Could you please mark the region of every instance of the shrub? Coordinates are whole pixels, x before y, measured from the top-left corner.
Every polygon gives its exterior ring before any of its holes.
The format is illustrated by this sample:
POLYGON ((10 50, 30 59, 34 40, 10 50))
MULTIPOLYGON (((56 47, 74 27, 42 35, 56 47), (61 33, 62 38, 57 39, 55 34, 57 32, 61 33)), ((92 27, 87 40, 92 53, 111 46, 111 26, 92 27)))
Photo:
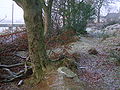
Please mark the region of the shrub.
POLYGON ((67 45, 68 44, 76 41, 80 39, 78 38, 76 38, 75 35, 76 34, 74 30, 72 29, 68 29, 70 30, 66 30, 60 34, 52 37, 50 38, 46 38, 45 42, 46 44, 46 48, 48 49, 52 48, 56 48, 62 45, 67 45))
POLYGON ((73 28, 77 34, 86 34, 87 33, 86 30, 86 26, 88 21, 91 17, 92 16, 96 13, 94 13, 94 7, 93 9, 92 5, 89 4, 84 2, 74 2, 76 3, 69 2, 69 3, 68 7, 66 4, 66 8, 61 8, 60 10, 62 11, 59 11, 64 13, 64 17, 67 17, 65 19, 65 23, 64 28, 65 28, 69 29, 67 28, 73 28))

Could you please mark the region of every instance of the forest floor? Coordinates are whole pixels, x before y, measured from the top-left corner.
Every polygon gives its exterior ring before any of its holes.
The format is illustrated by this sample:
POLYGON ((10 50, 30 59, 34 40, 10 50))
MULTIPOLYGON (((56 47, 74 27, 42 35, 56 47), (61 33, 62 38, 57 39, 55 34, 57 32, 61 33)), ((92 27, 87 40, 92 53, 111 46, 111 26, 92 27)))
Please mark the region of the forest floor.
MULTIPOLYGON (((67 50, 71 53, 75 53, 79 54, 79 59, 77 59, 77 63, 79 64, 78 68, 77 72, 80 79, 84 84, 82 88, 81 87, 79 88, 80 85, 75 83, 71 80, 64 80, 66 81, 69 88, 66 89, 64 84, 60 87, 61 83, 61 80, 59 77, 58 79, 59 75, 55 72, 54 72, 50 75, 47 76, 47 81, 44 81, 38 85, 34 88, 32 90, 120 90, 120 64, 117 59, 118 59, 118 57, 112 57, 111 54, 117 51, 119 54, 120 52, 120 37, 114 36, 115 37, 104 38, 106 39, 101 38, 85 37, 81 37, 79 41, 72 43, 71 42, 72 48, 71 50, 67 50), (92 54, 95 52, 93 50, 93 53, 89 52, 90 49, 94 49, 98 52, 96 54, 92 54), (86 67, 83 69, 79 68, 80 67, 86 67), (49 82, 50 88, 48 85, 49 82), (57 88, 54 88, 52 87, 56 87, 57 88), (76 87, 76 89, 74 88, 73 87, 76 87), (72 86, 72 89, 71 87, 72 86)), ((30 90, 30 87, 29 89, 24 85, 20 87, 17 86, 19 80, 16 81, 8 83, 0 83, 0 90, 30 90)), ((24 59, 18 58, 19 57, 14 57, 10 56, 12 57, 7 57, 3 60, 1 60, 1 63, 4 64, 11 64, 20 62, 24 62, 24 59)), ((120 55, 119 57, 120 60, 120 55)), ((63 84, 65 83, 62 83, 63 84)))

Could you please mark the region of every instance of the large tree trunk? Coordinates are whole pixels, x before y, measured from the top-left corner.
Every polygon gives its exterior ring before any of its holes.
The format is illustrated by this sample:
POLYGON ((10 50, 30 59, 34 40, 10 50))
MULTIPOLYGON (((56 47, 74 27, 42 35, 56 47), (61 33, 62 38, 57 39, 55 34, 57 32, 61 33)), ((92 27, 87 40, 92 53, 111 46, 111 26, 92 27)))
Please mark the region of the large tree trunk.
POLYGON ((30 57, 33 63, 34 73, 34 77, 38 80, 40 80, 43 76, 42 77, 43 72, 43 69, 45 65, 45 61, 47 58, 46 59, 46 54, 44 40, 44 33, 43 29, 44 31, 43 27, 41 12, 39 9, 37 12, 36 7, 35 9, 29 10, 30 9, 25 10, 25 14, 26 14, 24 18, 25 18, 25 22, 28 30, 28 35, 29 49, 30 57))
MULTIPOLYGON (((44 69, 47 63, 47 57, 45 48, 44 37, 44 30, 43 26, 42 13, 42 7, 40 2, 38 1, 40 0, 24 0, 24 1, 20 0, 23 2, 22 3, 18 2, 17 3, 23 8, 24 12, 24 18, 27 29, 28 36, 29 50, 30 58, 33 64, 33 76, 35 80, 37 80, 36 82, 42 81, 40 80, 43 79, 44 75, 43 74, 44 69)), ((19 0, 17 0, 19 1, 21 1, 19 0)))

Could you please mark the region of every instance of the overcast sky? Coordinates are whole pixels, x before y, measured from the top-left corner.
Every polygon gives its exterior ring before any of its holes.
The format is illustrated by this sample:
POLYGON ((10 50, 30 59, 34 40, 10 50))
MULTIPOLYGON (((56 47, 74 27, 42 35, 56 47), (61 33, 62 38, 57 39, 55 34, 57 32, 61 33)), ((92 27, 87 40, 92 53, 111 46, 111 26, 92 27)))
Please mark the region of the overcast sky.
MULTIPOLYGON (((11 0, 0 0, 0 20, 6 16, 8 17, 4 20, 9 20, 10 21, 12 17, 12 3, 14 3, 14 23, 15 21, 19 21, 23 22, 24 21, 23 18, 23 11, 19 6, 18 7, 16 3, 11 0)), ((116 3, 115 5, 112 5, 112 8, 115 8, 109 11, 111 12, 115 12, 119 10, 120 4, 120 3, 116 3)), ((104 8, 103 9, 102 13, 105 13, 104 8)))
POLYGON ((4 18, 5 17, 7 18, 4 20, 9 20, 9 22, 12 18, 12 5, 14 2, 14 23, 15 21, 19 21, 23 22, 23 11, 19 6, 18 7, 16 3, 11 0, 0 0, 0 20, 4 18))

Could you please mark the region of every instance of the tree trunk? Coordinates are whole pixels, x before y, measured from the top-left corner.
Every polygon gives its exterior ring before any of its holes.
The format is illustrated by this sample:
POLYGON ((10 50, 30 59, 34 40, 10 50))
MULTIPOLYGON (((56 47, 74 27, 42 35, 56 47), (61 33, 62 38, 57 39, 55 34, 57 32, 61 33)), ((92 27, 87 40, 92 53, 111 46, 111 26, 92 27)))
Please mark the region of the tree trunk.
POLYGON ((100 9, 98 9, 97 18, 97 22, 100 23, 100 9))
POLYGON ((43 7, 45 15, 45 20, 44 31, 45 29, 44 34, 45 36, 46 34, 49 35, 51 34, 51 22, 52 24, 51 19, 51 12, 53 0, 49 0, 48 2, 48 6, 47 7, 44 3, 43 7))
POLYGON ((35 79, 40 81, 43 77, 43 69, 46 63, 47 57, 46 58, 46 53, 44 41, 44 32, 42 18, 42 8, 41 10, 38 6, 38 9, 33 7, 36 7, 34 6, 33 5, 32 9, 27 8, 24 10, 25 14, 25 16, 24 17, 28 32, 28 36, 29 48, 30 57, 32 61, 34 70, 34 75, 35 79))
POLYGON ((44 20, 44 34, 45 36, 48 31, 48 15, 45 11, 44 15, 45 13, 44 20))
POLYGON ((51 33, 51 29, 50 31, 51 27, 51 11, 47 10, 45 12, 45 20, 44 31, 45 29, 44 35, 47 35, 45 34, 50 35, 51 33))
MULTIPOLYGON (((38 82, 42 80, 44 76, 44 69, 47 63, 47 57, 45 48, 44 37, 44 30, 43 26, 42 13, 42 7, 40 2, 38 1, 40 0, 22 0, 20 1, 23 3, 17 2, 17 0, 14 0, 19 4, 17 5, 22 5, 22 7, 24 11, 24 18, 27 29, 28 36, 29 50, 30 58, 32 62, 33 66, 33 76, 35 81, 38 82)), ((20 0, 18 0, 19 2, 20 0)))

